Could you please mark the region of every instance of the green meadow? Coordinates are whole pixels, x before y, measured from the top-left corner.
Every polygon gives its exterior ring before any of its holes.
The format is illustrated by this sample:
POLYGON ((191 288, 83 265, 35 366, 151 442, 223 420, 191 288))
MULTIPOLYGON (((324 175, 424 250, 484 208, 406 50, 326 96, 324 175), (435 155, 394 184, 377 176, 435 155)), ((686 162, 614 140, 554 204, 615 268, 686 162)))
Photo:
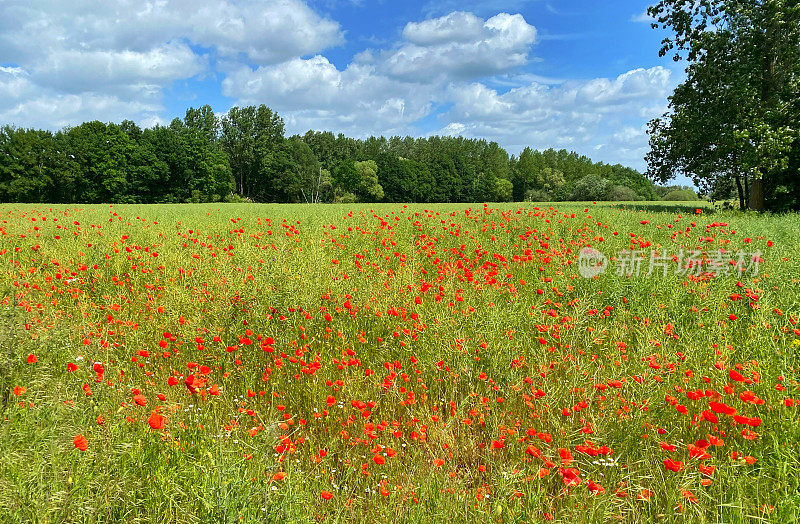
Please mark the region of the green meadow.
POLYGON ((716 210, 705 203, 558 203, 546 204, 370 204, 0 205, 0 522, 220 523, 225 522, 648 522, 789 522, 797 519, 800 502, 800 300, 797 214, 761 215, 716 210), (581 249, 591 246, 604 265, 586 266, 581 249))

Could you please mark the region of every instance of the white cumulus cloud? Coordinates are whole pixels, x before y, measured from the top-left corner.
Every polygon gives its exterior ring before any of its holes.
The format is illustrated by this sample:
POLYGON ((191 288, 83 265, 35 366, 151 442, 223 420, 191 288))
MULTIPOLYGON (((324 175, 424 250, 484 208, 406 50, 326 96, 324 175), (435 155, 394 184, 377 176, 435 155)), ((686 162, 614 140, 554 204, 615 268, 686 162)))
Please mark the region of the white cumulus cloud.
POLYGON ((267 104, 285 117, 288 129, 299 132, 309 128, 334 130, 364 136, 371 133, 386 134, 412 132, 411 125, 431 112, 436 103, 446 103, 447 83, 479 79, 512 69, 527 63, 530 51, 536 40, 536 29, 527 23, 521 15, 501 13, 486 19, 464 12, 454 12, 442 17, 406 24, 402 33, 402 40, 387 49, 366 49, 356 55, 344 69, 338 69, 325 57, 319 54, 309 58, 293 58, 280 63, 254 67, 243 65, 231 67, 222 83, 223 94, 236 100, 240 104, 267 104))
POLYGON ((279 64, 302 55, 318 52, 344 42, 343 33, 338 23, 318 14, 301 0, 87 0, 76 2, 45 0, 2 0, 0 6, 0 95, 0 116, 3 122, 52 128, 85 120, 131 118, 144 122, 157 121, 153 113, 163 111, 162 100, 164 91, 174 83, 213 73, 210 55, 234 62, 242 57, 257 65, 279 64), (19 96, 25 90, 24 100, 19 96))
MULTIPOLYGON (((288 133, 302 133, 309 129, 336 131, 352 136, 419 134, 418 121, 439 127, 437 133, 495 140, 514 154, 525 146, 567 148, 601 154, 607 159, 640 166, 647 144, 644 122, 662 113, 675 80, 664 67, 633 69, 612 78, 576 80, 538 76, 525 67, 533 61, 538 32, 521 14, 493 11, 495 15, 484 17, 465 11, 454 11, 439 17, 405 23, 396 41, 358 51, 348 63, 333 63, 325 51, 344 42, 344 31, 338 22, 322 15, 301 0, 85 0, 77 3, 48 0, 0 0, 0 122, 53 129, 90 120, 119 121, 128 118, 145 125, 169 121, 163 100, 168 88, 204 78, 219 82, 220 93, 238 105, 267 104, 285 119, 288 133)), ((646 15, 636 15, 632 20, 646 22, 646 15)), ((207 99, 192 99, 195 104, 209 103, 207 99)))
POLYGON ((454 104, 441 118, 443 122, 442 133, 451 133, 453 123, 458 125, 462 135, 496 140, 515 152, 526 146, 537 148, 571 148, 580 151, 599 150, 598 145, 611 156, 607 161, 622 162, 639 167, 643 166, 642 158, 648 149, 647 136, 642 121, 660 115, 658 110, 674 86, 670 71, 659 66, 648 69, 636 68, 612 79, 600 78, 581 81, 568 81, 554 85, 535 82, 501 93, 480 83, 450 85, 447 98, 454 104), (654 112, 646 115, 642 114, 642 107, 651 107, 654 112))
POLYGON ((289 132, 302 132, 311 128, 319 130, 330 129, 356 136, 406 131, 407 126, 429 113, 432 99, 436 94, 436 86, 414 84, 395 80, 379 73, 374 65, 355 61, 341 72, 323 56, 317 55, 308 59, 293 59, 277 65, 252 68, 243 66, 231 71, 222 83, 223 94, 236 99, 238 104, 244 105, 265 103, 280 113, 286 120, 289 132))
POLYGON ((394 49, 383 51, 378 59, 384 74, 406 80, 426 82, 439 77, 451 79, 475 79, 509 70, 528 63, 530 48, 536 41, 537 32, 534 26, 528 24, 520 14, 501 13, 483 20, 470 13, 454 12, 443 17, 407 24, 403 31, 403 42, 394 49))

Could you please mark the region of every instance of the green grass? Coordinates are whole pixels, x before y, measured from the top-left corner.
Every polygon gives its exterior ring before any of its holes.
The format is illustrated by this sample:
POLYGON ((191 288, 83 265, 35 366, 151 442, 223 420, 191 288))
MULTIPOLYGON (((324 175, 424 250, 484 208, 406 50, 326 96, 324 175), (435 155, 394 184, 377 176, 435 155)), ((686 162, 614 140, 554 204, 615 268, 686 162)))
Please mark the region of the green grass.
POLYGON ((466 522, 785 522, 796 520, 800 503, 799 422, 800 396, 800 264, 797 253, 798 215, 770 216, 717 211, 705 203, 653 203, 342 205, 0 206, 0 399, 5 421, 0 425, 0 522, 429 522, 459 519, 466 522), (649 257, 651 249, 762 252, 758 274, 688 277, 671 265, 667 276, 616 275, 614 257, 633 246, 649 257), (578 275, 578 251, 589 244, 613 260, 606 272, 591 280, 578 275), (716 425, 701 417, 714 399, 761 423, 753 428, 721 413, 716 425), (708 459, 691 458, 688 445, 709 438, 708 459), (147 420, 157 409, 168 419, 163 429, 152 429, 147 420), (567 488, 562 473, 576 469, 581 483, 567 488), (189 374, 205 380, 192 392, 184 382, 189 374), (664 468, 669 457, 686 465, 677 473, 664 468), (72 442, 79 433, 88 439, 86 452, 72 442), (106 369, 101 382, 96 381, 95 361, 106 369), (748 390, 764 403, 744 402, 748 390), (147 400, 144 406, 136 404, 134 388, 147 400), (563 461, 559 449, 569 450, 574 461, 563 461), (585 453, 606 446, 605 456, 585 453), (692 401, 685 390, 704 392, 692 401), (751 383, 735 381, 732 369, 751 383))

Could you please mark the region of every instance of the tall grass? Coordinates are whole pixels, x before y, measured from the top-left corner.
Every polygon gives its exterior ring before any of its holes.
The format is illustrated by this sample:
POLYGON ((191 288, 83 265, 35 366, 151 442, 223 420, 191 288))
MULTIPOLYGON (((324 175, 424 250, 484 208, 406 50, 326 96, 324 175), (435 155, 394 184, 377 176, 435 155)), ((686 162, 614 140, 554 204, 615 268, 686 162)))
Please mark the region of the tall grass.
POLYGON ((757 216, 693 208, 628 208, 607 204, 563 203, 532 205, 350 205, 0 206, 0 396, 4 418, 0 428, 0 522, 430 522, 459 519, 468 522, 674 522, 787 522, 797 518, 798 496, 800 293, 796 215, 757 216), (648 256, 654 248, 676 255, 681 250, 762 252, 758 270, 719 276, 677 274, 674 262, 665 275, 617 276, 615 256, 632 246, 648 256), (590 280, 578 275, 578 252, 589 244, 611 259, 606 272, 590 280), (713 401, 736 409, 736 416, 715 412, 713 401), (76 434, 87 438, 85 452, 75 447, 76 434), (153 413, 166 418, 162 429, 153 413))

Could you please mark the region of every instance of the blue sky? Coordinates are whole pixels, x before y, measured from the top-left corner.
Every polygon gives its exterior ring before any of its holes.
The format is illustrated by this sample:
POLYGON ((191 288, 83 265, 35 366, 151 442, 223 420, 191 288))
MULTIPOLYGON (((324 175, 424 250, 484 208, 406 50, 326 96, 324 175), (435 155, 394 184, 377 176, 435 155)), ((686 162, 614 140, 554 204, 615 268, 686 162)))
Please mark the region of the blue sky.
POLYGON ((149 126, 183 116, 187 107, 208 104, 221 114, 234 105, 267 104, 284 118, 289 135, 311 129, 341 132, 351 136, 457 134, 496 141, 516 155, 524 146, 568 148, 602 161, 643 169, 647 143, 645 123, 666 110, 667 97, 683 77, 683 65, 657 55, 663 32, 651 29, 644 13, 649 3, 637 1, 433 1, 394 2, 379 0, 179 0, 54 2, 46 0, 4 0, 0 6, 0 123, 54 129, 94 119, 117 122, 127 118, 149 126))

